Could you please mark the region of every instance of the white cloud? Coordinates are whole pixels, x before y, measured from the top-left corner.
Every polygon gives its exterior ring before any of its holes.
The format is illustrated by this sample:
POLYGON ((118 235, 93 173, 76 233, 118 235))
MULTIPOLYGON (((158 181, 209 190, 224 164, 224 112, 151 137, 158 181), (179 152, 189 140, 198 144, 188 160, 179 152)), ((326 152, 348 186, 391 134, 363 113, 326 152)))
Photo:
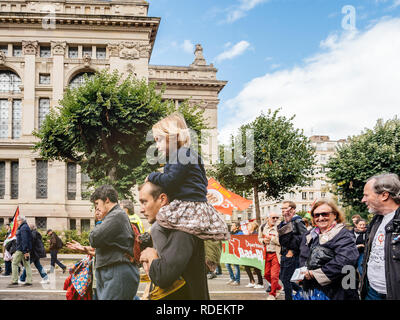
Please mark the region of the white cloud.
POLYGON ((182 49, 186 52, 192 54, 194 53, 194 49, 195 47, 193 43, 189 40, 184 40, 184 41, 181 46, 182 49))
POLYGON ((227 15, 226 22, 232 23, 241 18, 245 16, 247 12, 251 10, 256 6, 262 3, 269 1, 270 0, 239 0, 239 4, 232 6, 231 7, 227 9, 228 13, 227 15))
POLYGON ((224 114, 226 125, 220 129, 220 141, 225 143, 231 132, 243 124, 253 120, 262 111, 266 112, 269 108, 273 109, 282 108, 281 113, 287 116, 297 115, 294 121, 295 126, 304 130, 305 134, 329 135, 333 139, 345 138, 351 135, 359 134, 365 127, 372 128, 378 118, 389 119, 400 112, 400 93, 399 89, 400 77, 400 19, 386 20, 378 22, 368 30, 361 32, 346 33, 342 35, 331 35, 321 42, 322 51, 305 60, 303 65, 268 73, 249 82, 237 96, 226 102, 221 110, 224 114))
POLYGON ((220 54, 215 58, 215 62, 220 62, 224 60, 231 59, 232 59, 243 54, 250 47, 250 43, 246 41, 243 40, 235 44, 233 47, 229 48, 220 54))

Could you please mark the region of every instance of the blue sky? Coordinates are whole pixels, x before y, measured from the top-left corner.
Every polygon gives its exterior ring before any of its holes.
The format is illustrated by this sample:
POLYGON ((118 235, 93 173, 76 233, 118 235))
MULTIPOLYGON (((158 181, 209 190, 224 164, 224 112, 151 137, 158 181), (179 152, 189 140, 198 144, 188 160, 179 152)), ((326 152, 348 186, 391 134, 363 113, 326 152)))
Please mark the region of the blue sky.
POLYGON ((398 63, 396 53, 400 58, 400 24, 400 0, 205 0, 150 0, 149 16, 161 17, 161 23, 150 63, 158 65, 190 65, 194 59, 192 45, 202 43, 206 60, 218 69, 217 78, 228 81, 228 85, 221 91, 218 115, 220 133, 225 138, 239 126, 254 119, 260 112, 281 107, 284 114, 288 116, 296 114, 295 125, 304 130, 305 134, 328 134, 334 139, 345 138, 349 135, 359 134, 364 127, 372 127, 381 114, 385 119, 393 117, 397 112, 397 88, 392 84, 398 80, 399 70, 395 72, 398 63), (342 12, 343 6, 352 6, 355 20, 347 20, 351 11, 342 12), (355 29, 348 28, 353 21, 355 29))

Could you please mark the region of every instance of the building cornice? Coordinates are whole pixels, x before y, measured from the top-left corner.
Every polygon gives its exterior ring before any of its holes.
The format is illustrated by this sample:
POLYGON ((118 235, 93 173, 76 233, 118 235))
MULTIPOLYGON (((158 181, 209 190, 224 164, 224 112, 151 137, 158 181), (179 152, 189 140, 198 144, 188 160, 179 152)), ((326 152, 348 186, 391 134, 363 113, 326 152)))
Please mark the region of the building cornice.
POLYGON ((218 93, 224 88, 227 83, 227 81, 216 80, 212 81, 208 80, 194 80, 186 79, 188 80, 174 79, 163 79, 153 78, 149 77, 149 81, 154 82, 159 86, 166 85, 169 87, 181 87, 210 88, 214 88, 216 89, 218 93))
POLYGON ((150 57, 152 52, 157 34, 161 18, 156 17, 138 16, 114 15, 104 15, 72 14, 57 13, 54 18, 49 18, 48 13, 11 12, 0 12, 0 28, 5 27, 15 27, 19 25, 23 27, 32 27, 43 28, 42 24, 49 19, 53 19, 57 28, 72 29, 76 29, 80 30, 85 29, 106 29, 107 31, 134 28, 136 29, 141 28, 150 32, 149 37, 149 41, 151 46, 150 53, 150 57))

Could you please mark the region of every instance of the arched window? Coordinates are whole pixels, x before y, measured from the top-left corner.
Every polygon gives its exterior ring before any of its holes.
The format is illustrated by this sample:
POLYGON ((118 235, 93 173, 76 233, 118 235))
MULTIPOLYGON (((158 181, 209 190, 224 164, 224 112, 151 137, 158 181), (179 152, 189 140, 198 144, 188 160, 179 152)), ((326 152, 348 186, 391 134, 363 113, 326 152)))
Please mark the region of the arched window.
POLYGON ((16 74, 10 71, 0 71, 0 92, 3 93, 21 93, 20 84, 21 86, 21 81, 20 77, 16 74))
POLYGON ((94 72, 81 72, 74 76, 70 82, 69 86, 70 86, 71 89, 77 88, 83 84, 85 80, 84 76, 85 74, 89 77, 92 77, 94 74, 94 72))
POLYGON ((7 138, 18 139, 21 135, 22 113, 22 97, 20 85, 22 84, 21 78, 14 72, 7 70, 0 70, 0 138, 7 138))

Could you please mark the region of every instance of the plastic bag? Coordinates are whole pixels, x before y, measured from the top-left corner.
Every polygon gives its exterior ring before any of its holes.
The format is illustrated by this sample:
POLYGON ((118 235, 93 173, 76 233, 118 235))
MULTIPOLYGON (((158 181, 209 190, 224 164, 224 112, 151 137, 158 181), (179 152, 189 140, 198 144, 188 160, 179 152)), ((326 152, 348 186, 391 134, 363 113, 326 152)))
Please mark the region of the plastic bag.
POLYGON ((312 289, 305 291, 301 289, 297 293, 292 296, 293 300, 330 300, 321 290, 317 289, 312 289))

